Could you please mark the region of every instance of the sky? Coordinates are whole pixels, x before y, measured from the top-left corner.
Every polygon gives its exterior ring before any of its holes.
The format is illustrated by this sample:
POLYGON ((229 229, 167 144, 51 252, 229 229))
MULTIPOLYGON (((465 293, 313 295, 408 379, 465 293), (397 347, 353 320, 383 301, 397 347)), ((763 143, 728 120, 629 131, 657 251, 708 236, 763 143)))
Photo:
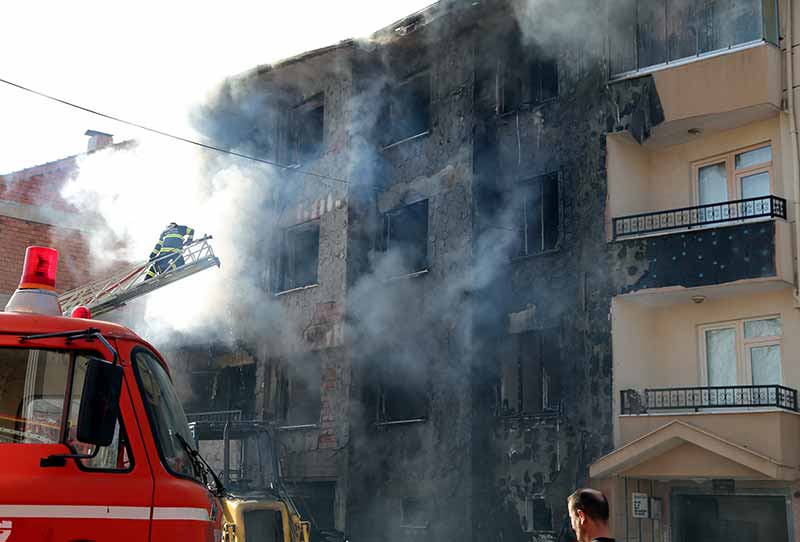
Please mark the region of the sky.
MULTIPOLYGON (((0 78, 104 113, 184 137, 195 137, 187 119, 193 106, 204 101, 215 84, 224 77, 349 38, 363 37, 429 5, 434 0, 324 0, 251 2, 235 0, 225 2, 142 0, 131 4, 93 0, 66 3, 62 0, 33 1, 5 3, 2 9, 4 23, 0 38, 0 78)), ((115 142, 143 136, 140 130, 53 102, 0 82, 0 175, 86 151, 87 138, 83 133, 88 129, 114 134, 115 142)))

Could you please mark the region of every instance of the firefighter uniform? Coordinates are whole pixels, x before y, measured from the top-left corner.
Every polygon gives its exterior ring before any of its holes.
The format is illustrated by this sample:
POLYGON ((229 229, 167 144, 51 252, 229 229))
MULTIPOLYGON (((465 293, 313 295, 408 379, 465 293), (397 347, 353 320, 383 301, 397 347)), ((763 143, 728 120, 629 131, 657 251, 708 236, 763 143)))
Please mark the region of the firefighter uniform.
POLYGON ((177 269, 185 264, 182 254, 182 250, 185 244, 190 244, 193 240, 194 231, 192 228, 172 222, 167 227, 162 233, 154 248, 151 252, 149 258, 150 261, 157 260, 152 264, 148 270, 146 279, 152 278, 158 274, 170 270, 177 269))

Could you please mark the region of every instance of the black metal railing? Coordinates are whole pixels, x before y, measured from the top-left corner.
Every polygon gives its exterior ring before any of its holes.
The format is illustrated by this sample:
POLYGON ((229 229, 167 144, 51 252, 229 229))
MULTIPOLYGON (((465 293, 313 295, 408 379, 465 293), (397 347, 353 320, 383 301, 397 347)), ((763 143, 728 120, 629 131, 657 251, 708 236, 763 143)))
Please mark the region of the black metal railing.
POLYGON ((770 195, 760 197, 661 211, 626 216, 613 219, 613 236, 614 240, 624 237, 678 229, 683 229, 714 224, 767 217, 786 219, 786 199, 770 195))
POLYGON ((696 412, 701 409, 767 407, 775 407, 797 412, 798 408, 797 390, 778 385, 752 385, 750 386, 722 386, 646 389, 643 393, 632 389, 621 390, 621 414, 646 414, 653 411, 676 410, 688 409, 696 412))
POLYGON ((240 421, 242 417, 242 410, 223 410, 221 411, 198 412, 186 413, 187 421, 191 423, 194 422, 231 422, 240 421))

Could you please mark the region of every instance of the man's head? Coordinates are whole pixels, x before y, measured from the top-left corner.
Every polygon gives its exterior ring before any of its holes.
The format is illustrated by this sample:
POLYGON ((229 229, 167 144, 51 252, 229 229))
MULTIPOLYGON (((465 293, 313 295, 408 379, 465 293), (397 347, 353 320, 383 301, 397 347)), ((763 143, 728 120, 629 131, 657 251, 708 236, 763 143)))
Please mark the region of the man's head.
POLYGON ((171 222, 167 225, 166 229, 170 229, 176 227, 177 225, 177 223, 175 222, 171 222))
POLYGON ((610 537, 608 524, 609 518, 609 507, 608 502, 604 494, 597 490, 586 488, 581 488, 568 497, 568 509, 572 527, 576 534, 579 542, 588 542, 597 537, 610 537))

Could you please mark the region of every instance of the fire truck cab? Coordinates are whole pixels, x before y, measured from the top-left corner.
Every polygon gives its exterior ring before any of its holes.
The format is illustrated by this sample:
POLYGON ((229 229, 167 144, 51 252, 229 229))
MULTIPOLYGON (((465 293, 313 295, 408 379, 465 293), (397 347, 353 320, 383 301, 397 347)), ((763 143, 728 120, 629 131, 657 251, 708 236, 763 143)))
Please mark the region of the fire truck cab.
POLYGON ((193 446, 192 436, 164 359, 154 347, 123 326, 84 318, 62 317, 55 292, 56 253, 50 249, 29 246, 21 285, 0 317, 0 542, 67 541, 220 541, 222 515, 217 497, 209 490, 204 469, 193 446))

